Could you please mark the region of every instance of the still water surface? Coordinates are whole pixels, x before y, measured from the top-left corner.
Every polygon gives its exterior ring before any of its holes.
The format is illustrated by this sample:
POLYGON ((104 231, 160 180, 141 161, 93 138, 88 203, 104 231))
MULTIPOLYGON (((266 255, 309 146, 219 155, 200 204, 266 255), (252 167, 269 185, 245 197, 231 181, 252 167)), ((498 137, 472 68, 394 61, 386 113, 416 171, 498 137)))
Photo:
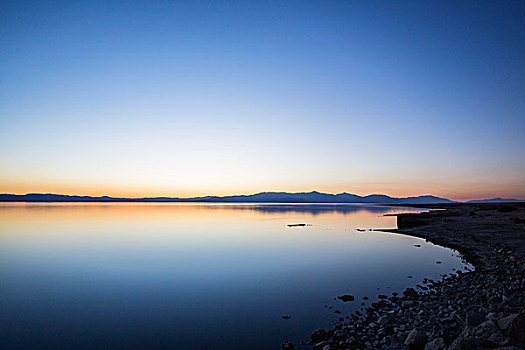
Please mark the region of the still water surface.
POLYGON ((395 218, 384 214, 416 211, 415 209, 360 205, 194 204, 147 204, 129 203, 107 204, 56 204, 0 203, 0 320, 1 348, 48 348, 77 349, 81 348, 278 349, 282 341, 291 339, 296 345, 318 327, 327 327, 340 316, 333 312, 337 309, 347 314, 359 308, 362 296, 369 296, 372 303, 378 294, 387 294, 419 283, 423 277, 435 278, 465 266, 454 251, 431 244, 417 238, 367 230, 371 228, 395 228, 395 218), (333 298, 342 294, 356 295, 356 302, 344 303, 333 298), (306 227, 287 227, 295 223, 308 223, 306 227), (283 320, 282 315, 292 315, 291 319, 283 320), (368 229, 361 233, 356 228, 368 229))

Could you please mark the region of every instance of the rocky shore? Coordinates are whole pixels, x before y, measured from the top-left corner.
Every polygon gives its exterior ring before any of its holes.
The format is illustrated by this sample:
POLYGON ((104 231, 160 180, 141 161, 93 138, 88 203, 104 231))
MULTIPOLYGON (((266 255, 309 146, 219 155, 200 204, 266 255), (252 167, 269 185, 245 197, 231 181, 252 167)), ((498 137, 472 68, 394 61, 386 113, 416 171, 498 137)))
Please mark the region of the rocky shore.
MULTIPOLYGON (((388 231, 420 237, 437 244, 458 250, 468 262, 475 266, 475 271, 464 273, 460 271, 446 276, 441 281, 423 280, 417 289, 409 288, 400 293, 393 293, 389 296, 378 296, 379 301, 372 304, 361 312, 345 315, 329 330, 319 329, 313 332, 308 344, 316 350, 355 349, 418 349, 422 350, 525 349, 525 204, 453 204, 436 206, 445 209, 421 214, 398 214, 398 229, 388 231)), ((285 342, 282 349, 293 349, 293 344, 285 342)))

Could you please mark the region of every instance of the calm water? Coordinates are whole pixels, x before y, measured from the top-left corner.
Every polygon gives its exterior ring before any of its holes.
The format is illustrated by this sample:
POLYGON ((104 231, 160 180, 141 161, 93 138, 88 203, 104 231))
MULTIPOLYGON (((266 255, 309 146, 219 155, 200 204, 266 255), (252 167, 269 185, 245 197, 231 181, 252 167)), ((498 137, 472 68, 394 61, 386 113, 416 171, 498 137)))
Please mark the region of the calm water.
POLYGON ((464 265, 453 251, 407 236, 370 231, 360 232, 355 228, 395 228, 395 217, 384 217, 388 213, 416 210, 361 205, 175 204, 45 204, 2 203, 0 210, 0 348, 120 348, 235 349, 257 348, 278 349, 282 341, 290 340, 297 344, 316 328, 329 325, 337 319, 335 308, 347 313, 360 307, 360 301, 345 303, 332 298, 345 293, 355 295, 357 300, 366 295, 372 298, 416 284, 424 277, 436 278, 464 265), (312 224, 305 227, 287 227, 294 223, 312 224), (290 320, 281 319, 282 315, 292 315, 290 320))

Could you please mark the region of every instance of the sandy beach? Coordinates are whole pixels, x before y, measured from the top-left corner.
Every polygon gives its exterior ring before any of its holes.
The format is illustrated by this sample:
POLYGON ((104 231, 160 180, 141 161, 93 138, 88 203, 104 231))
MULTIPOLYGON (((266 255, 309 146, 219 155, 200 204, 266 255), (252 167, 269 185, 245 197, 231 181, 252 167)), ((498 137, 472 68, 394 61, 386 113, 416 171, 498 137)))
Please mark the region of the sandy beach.
MULTIPOLYGON (((313 332, 309 343, 315 349, 423 349, 427 350, 446 349, 516 349, 525 348, 525 203, 485 204, 455 204, 425 205, 420 207, 443 209, 419 214, 397 214, 398 229, 385 231, 419 237, 440 245, 455 249, 470 263, 474 265, 476 271, 466 272, 458 271, 444 277, 439 281, 424 279, 415 289, 409 288, 402 292, 383 297, 361 312, 352 314, 329 330, 320 329, 313 332)), ((283 344, 283 348, 289 348, 289 344, 283 344)))

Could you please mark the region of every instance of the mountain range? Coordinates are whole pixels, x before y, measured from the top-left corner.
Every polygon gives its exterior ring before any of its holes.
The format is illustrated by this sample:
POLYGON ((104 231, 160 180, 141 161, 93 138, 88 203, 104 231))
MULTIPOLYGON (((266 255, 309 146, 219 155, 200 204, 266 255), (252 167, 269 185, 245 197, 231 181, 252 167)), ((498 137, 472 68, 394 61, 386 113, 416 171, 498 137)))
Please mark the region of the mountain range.
MULTIPOLYGON (((333 194, 321 193, 316 191, 308 192, 291 193, 287 192, 264 192, 248 195, 218 196, 210 196, 186 198, 166 197, 125 198, 102 196, 98 197, 88 196, 65 195, 46 193, 29 193, 24 195, 4 194, 0 194, 0 202, 113 202, 222 202, 226 203, 230 202, 261 203, 368 203, 391 204, 422 204, 453 203, 454 201, 444 198, 428 195, 413 197, 392 197, 380 194, 375 194, 363 196, 347 193, 333 194)), ((468 203, 520 202, 520 200, 512 199, 492 198, 494 199, 477 200, 469 201, 468 203)))
POLYGON ((506 202, 504 203, 513 202, 524 202, 524 200, 514 199, 506 199, 498 197, 496 198, 487 199, 477 200, 473 200, 466 202, 469 203, 501 203, 506 202))
POLYGON ((379 194, 374 194, 366 196, 360 196, 348 193, 330 194, 315 191, 311 192, 292 193, 284 192, 265 192, 249 195, 219 196, 212 196, 185 198, 162 197, 140 198, 120 198, 104 196, 99 197, 70 195, 31 193, 23 195, 5 194, 0 194, 0 201, 9 202, 13 201, 32 202, 252 202, 275 203, 371 203, 398 204, 409 203, 414 204, 437 203, 451 203, 451 200, 428 195, 415 197, 397 198, 379 194))

